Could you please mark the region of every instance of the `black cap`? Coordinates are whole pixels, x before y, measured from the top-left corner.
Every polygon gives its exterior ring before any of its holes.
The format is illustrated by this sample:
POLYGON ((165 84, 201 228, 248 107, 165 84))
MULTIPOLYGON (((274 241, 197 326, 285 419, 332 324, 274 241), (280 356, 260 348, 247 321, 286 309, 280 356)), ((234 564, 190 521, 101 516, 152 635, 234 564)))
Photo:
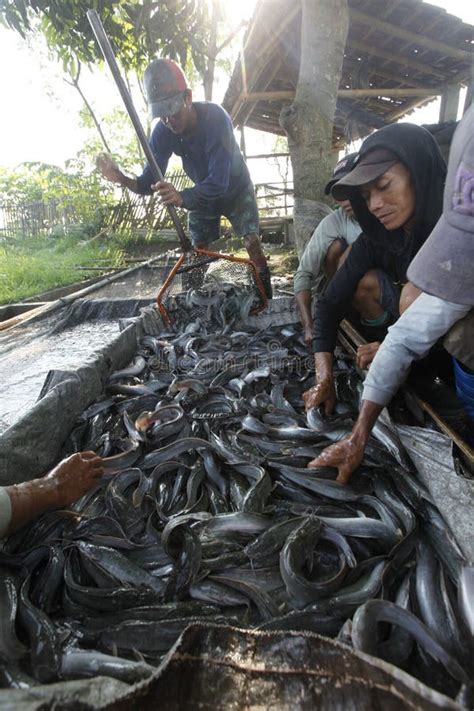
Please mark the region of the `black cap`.
POLYGON ((375 148, 360 156, 356 156, 353 165, 353 169, 349 172, 332 187, 332 196, 337 200, 341 200, 350 199, 355 187, 356 188, 369 183, 377 179, 391 167, 397 163, 399 159, 391 150, 384 148, 375 148))
POLYGON ((355 160, 358 155, 356 151, 345 156, 339 160, 334 169, 331 180, 329 180, 325 187, 325 194, 329 195, 334 184, 337 182, 351 171, 355 160))

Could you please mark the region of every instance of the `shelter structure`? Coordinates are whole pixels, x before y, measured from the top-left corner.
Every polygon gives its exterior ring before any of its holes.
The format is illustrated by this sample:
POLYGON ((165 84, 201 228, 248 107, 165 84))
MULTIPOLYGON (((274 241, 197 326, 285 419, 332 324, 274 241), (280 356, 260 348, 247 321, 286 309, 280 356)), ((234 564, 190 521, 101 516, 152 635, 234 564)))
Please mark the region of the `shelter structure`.
MULTIPOLYGON (((335 150, 342 148, 346 143, 365 136, 370 132, 409 114, 413 110, 441 95, 440 123, 456 120, 461 85, 467 86, 466 107, 471 102, 474 64, 474 39, 473 26, 422 0, 348 0, 349 26, 339 86, 333 132, 333 146, 335 150)), ((299 73, 301 50, 301 3, 288 0, 258 0, 253 17, 246 33, 241 52, 222 103, 238 127, 246 126, 282 135, 286 135, 279 122, 280 111, 294 100, 299 73)))

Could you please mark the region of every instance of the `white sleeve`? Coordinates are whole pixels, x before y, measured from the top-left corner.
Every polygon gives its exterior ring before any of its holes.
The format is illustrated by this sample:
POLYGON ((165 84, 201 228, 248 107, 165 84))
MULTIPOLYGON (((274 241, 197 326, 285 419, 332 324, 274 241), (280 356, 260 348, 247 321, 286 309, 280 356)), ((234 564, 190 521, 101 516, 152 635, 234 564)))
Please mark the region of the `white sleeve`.
POLYGON ((11 508, 11 501, 9 495, 4 487, 0 487, 0 539, 5 535, 7 531, 10 524, 12 511, 11 508))
POLYGON ((369 369, 364 385, 362 399, 386 406, 406 377, 412 362, 426 355, 435 342, 447 332, 455 323, 470 311, 471 307, 453 303, 428 294, 422 293, 389 330, 369 369))
POLYGON ((296 294, 301 291, 314 289, 319 294, 325 283, 324 262, 329 247, 336 238, 343 237, 348 244, 352 244, 361 231, 358 223, 348 217, 342 209, 338 209, 323 218, 316 228, 301 257, 298 269, 294 277, 294 293, 296 294))

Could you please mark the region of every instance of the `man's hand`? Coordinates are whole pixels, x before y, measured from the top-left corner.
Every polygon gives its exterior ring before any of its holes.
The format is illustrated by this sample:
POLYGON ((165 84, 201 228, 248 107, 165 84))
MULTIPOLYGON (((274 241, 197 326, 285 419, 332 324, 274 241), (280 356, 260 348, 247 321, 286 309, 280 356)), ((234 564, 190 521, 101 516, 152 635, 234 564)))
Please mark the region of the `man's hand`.
POLYGON ((374 342, 359 346, 357 350, 356 365, 361 369, 366 369, 370 364, 374 358, 380 346, 380 342, 374 342))
POLYGON ((100 153, 96 158, 96 166, 100 173, 108 180, 115 183, 121 184, 123 178, 123 174, 116 163, 108 153, 100 153))
POLYGON ((310 325, 303 326, 303 339, 306 345, 309 347, 311 346, 313 339, 313 328, 312 324, 310 325))
POLYGON ((324 405, 325 416, 331 415, 334 409, 336 402, 336 394, 333 379, 324 379, 308 390, 303 393, 303 398, 306 410, 325 404, 324 405))
POLYGON ((99 479, 104 472, 104 468, 102 462, 102 458, 97 455, 92 451, 86 451, 74 454, 60 462, 44 479, 50 482, 56 489, 58 506, 66 506, 83 496, 87 491, 97 484, 99 479))
POLYGON ((153 190, 159 193, 161 199, 160 202, 164 205, 168 206, 172 205, 176 207, 181 207, 183 204, 183 200, 182 196, 175 188, 172 184, 164 181, 161 181, 151 186, 153 190))
POLYGON ((329 446, 316 458, 307 465, 308 468, 322 467, 333 467, 338 469, 337 481, 342 484, 346 484, 349 480, 352 474, 362 461, 365 447, 364 443, 361 439, 357 439, 352 435, 329 446))

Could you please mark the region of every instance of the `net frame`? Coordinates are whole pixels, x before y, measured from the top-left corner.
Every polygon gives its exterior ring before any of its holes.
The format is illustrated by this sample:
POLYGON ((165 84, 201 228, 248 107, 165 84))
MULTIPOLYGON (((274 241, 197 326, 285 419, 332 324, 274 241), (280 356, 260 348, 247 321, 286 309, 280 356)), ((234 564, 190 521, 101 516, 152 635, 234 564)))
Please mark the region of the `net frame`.
POLYGON ((196 247, 191 250, 183 252, 167 276, 156 297, 156 303, 161 316, 168 325, 172 325, 172 318, 164 303, 171 291, 173 282, 178 274, 195 270, 200 269, 206 264, 211 263, 215 263, 220 260, 242 266, 242 272, 245 270, 250 274, 253 280, 253 288, 256 296, 260 301, 259 305, 253 308, 251 313, 255 314, 260 312, 266 308, 268 301, 261 278, 253 262, 249 258, 237 257, 233 255, 196 247), (185 265, 186 260, 191 256, 196 260, 195 264, 189 264, 185 265), (200 256, 209 258, 199 260, 200 256))

